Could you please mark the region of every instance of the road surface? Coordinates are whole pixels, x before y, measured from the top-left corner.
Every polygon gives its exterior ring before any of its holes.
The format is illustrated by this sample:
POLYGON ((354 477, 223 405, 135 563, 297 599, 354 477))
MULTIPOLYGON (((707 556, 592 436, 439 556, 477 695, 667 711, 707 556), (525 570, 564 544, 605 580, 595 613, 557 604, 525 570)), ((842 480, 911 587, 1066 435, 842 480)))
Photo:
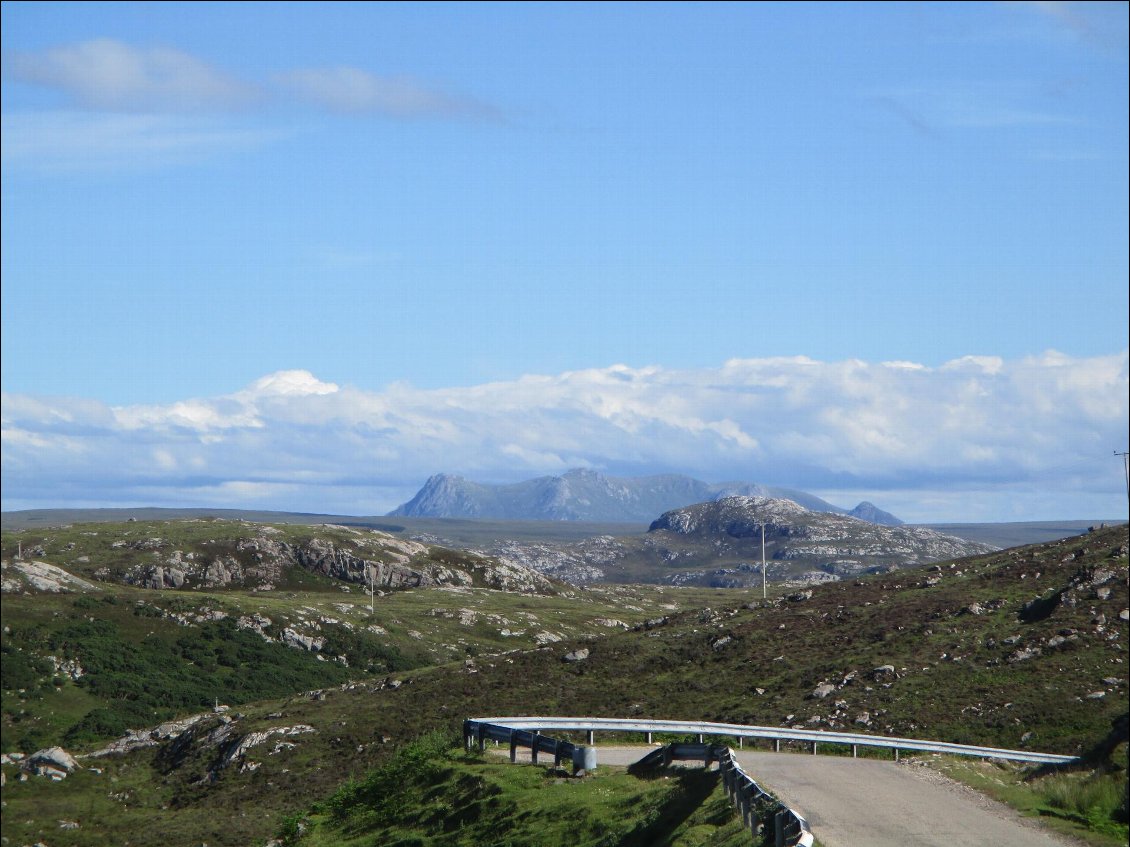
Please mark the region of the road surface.
MULTIPOLYGON (((985 847, 1071 847, 1074 843, 1049 834, 1020 818, 1013 810, 917 764, 786 753, 738 751, 738 760, 749 775, 805 817, 823 847, 985 847)), ((627 765, 641 758, 650 748, 599 746, 597 763, 627 765)))

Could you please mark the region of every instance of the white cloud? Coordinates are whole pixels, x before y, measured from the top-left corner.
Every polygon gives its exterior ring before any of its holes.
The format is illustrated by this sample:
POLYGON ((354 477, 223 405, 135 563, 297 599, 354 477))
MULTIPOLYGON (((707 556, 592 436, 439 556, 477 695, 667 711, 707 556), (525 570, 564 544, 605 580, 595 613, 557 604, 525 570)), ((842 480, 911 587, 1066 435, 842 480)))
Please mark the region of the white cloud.
POLYGON ((37 53, 17 52, 5 55, 4 69, 8 77, 60 91, 76 106, 101 111, 149 112, 223 111, 247 105, 259 96, 256 87, 224 73, 190 54, 168 47, 139 48, 107 37, 53 48, 37 53))
POLYGON ((355 115, 374 114, 397 119, 499 120, 501 110, 471 96, 447 91, 443 86, 405 76, 380 76, 356 67, 295 69, 261 81, 232 75, 189 53, 170 47, 140 47, 105 37, 34 52, 7 51, 3 56, 3 78, 54 93, 63 101, 48 109, 9 109, 3 116, 3 158, 5 167, 28 166, 44 171, 82 171, 177 165, 210 155, 260 147, 267 142, 293 134, 293 130, 248 128, 247 121, 268 119, 265 106, 306 104, 324 112, 355 115))
POLYGON ((302 370, 288 370, 274 373, 261 378, 254 382, 246 394, 249 398, 276 396, 300 396, 333 394, 340 390, 338 385, 321 381, 308 371, 302 370))
POLYGON ((1027 515, 1031 518, 1096 517, 1094 503, 1108 503, 1108 517, 1126 506, 1110 451, 1124 448, 1128 414, 1128 353, 1082 359, 1053 352, 1019 361, 970 356, 933 368, 913 363, 819 362, 804 358, 733 360, 719 368, 688 370, 615 366, 460 388, 425 390, 399 383, 378 393, 322 381, 306 371, 279 371, 227 396, 109 409, 98 402, 5 395, 2 444, 5 508, 59 505, 94 496, 105 504, 142 502, 214 505, 221 494, 226 505, 346 512, 388 510, 409 497, 429 474, 447 470, 485 481, 510 481, 580 466, 621 474, 680 472, 715 481, 738 479, 810 489, 846 506, 861 491, 884 508, 899 507, 915 519, 1014 519, 1022 503, 1056 512, 1027 515), (947 514, 928 515, 907 508, 914 503, 946 503, 947 514))
POLYGON ((370 113, 402 118, 497 119, 500 115, 496 108, 466 95, 455 94, 407 76, 380 76, 355 67, 340 66, 331 68, 298 69, 276 76, 276 84, 306 103, 334 112, 351 114, 370 113))
POLYGON ((277 133, 234 125, 205 116, 187 115, 95 113, 78 111, 6 112, 0 127, 2 156, 5 167, 30 166, 39 170, 67 172, 162 166, 186 163, 217 154, 253 150, 278 137, 277 133))

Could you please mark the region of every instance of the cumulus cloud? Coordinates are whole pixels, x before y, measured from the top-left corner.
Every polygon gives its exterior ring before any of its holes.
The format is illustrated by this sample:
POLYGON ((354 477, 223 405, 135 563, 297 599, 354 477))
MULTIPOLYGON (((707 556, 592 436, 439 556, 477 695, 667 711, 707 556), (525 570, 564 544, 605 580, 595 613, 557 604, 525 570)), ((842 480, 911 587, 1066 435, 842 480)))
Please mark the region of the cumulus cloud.
POLYGON ((1125 440, 1128 415, 1128 353, 1082 359, 1051 353, 1015 361, 970 356, 934 368, 910 362, 821 362, 801 357, 732 360, 717 368, 686 370, 614 366, 459 388, 425 390, 399 383, 377 392, 326 382, 303 370, 273 373, 232 394, 155 406, 109 407, 91 400, 4 396, 2 442, 5 509, 95 502, 233 506, 353 513, 383 513, 409 498, 428 475, 442 470, 497 483, 584 466, 619 474, 682 472, 712 481, 739 480, 806 488, 850 507, 852 498, 869 499, 917 520, 1094 517, 1124 509, 1120 481, 1109 455, 1125 440))

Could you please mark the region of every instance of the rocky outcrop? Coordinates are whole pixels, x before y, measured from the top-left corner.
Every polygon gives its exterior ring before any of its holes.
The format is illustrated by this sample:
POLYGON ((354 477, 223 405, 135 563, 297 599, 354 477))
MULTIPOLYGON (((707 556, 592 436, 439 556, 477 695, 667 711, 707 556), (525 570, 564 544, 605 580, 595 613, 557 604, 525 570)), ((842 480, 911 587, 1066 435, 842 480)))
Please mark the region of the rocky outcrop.
MULTIPOLYGON (((418 587, 437 584, 470 584, 472 580, 465 574, 443 569, 441 574, 434 571, 430 574, 398 564, 389 564, 364 558, 323 539, 315 538, 301 546, 293 547, 287 544, 289 554, 297 564, 308 570, 344 581, 384 588, 418 587)), ((419 544, 421 553, 425 548, 419 544)))
MULTIPOLYGON (((672 563, 682 555, 693 558, 698 554, 686 544, 692 542, 699 547, 734 554, 745 552, 756 558, 763 532, 769 555, 775 563, 789 563, 793 581, 813 583, 892 566, 905 567, 989 552, 994 548, 918 527, 882 526, 846 516, 810 511, 789 500, 760 497, 735 496, 667 512, 650 525, 649 534, 660 547, 668 537, 672 563), (677 538, 682 548, 674 546, 677 538)), ((751 564, 735 566, 741 572, 732 585, 751 584, 760 568, 751 564)))
POLYGON ((63 779, 69 774, 74 772, 80 766, 74 757, 61 747, 52 747, 40 750, 23 759, 20 763, 21 770, 27 773, 48 777, 56 782, 63 779))
MULTIPOLYGON (((167 774, 182 768, 196 769, 196 782, 206 783, 218 781, 225 770, 235 766, 240 773, 256 770, 260 764, 250 758, 249 752, 273 739, 280 739, 265 755, 275 755, 298 746, 294 741, 286 740, 317 731, 314 727, 304 724, 277 726, 245 730, 240 719, 220 714, 198 716, 181 731, 169 737, 161 745, 153 761, 160 772, 167 774)), ((125 743, 124 738, 116 744, 125 743)))
POLYGON ((17 560, 10 563, 6 561, 2 564, 2 579, 0 579, 0 589, 4 593, 45 592, 49 593, 90 592, 102 590, 95 585, 80 578, 58 566, 41 561, 25 561, 17 560))
POLYGON ((548 578, 518 562, 432 548, 428 545, 373 530, 365 531, 326 525, 326 532, 300 542, 289 542, 279 537, 274 527, 260 526, 256 535, 222 543, 222 552, 168 550, 169 544, 158 538, 122 543, 119 549, 137 549, 158 560, 130 566, 122 576, 126 583, 152 589, 248 587, 266 590, 284 579, 287 568, 299 567, 339 581, 378 590, 448 586, 477 586, 528 593, 552 593, 556 590, 548 578))

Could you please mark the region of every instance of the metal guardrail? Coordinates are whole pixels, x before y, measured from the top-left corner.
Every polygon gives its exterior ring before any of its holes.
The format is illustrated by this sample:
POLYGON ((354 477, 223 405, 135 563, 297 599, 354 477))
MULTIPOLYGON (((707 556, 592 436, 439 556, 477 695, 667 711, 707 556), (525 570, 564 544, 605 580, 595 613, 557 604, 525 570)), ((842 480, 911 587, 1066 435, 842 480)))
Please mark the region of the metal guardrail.
POLYGON ((748 738, 807 742, 812 744, 814 754, 819 743, 827 743, 853 746, 853 754, 859 746, 893 749, 897 759, 899 751, 918 751, 1045 764, 1056 764, 1074 761, 1078 757, 1053 754, 876 735, 704 722, 538 716, 534 717, 492 717, 471 719, 478 722, 497 724, 517 729, 537 730, 580 731, 589 733, 590 745, 593 732, 669 733, 748 738))
POLYGON ((900 749, 1036 763, 1067 763, 1077 757, 913 739, 862 734, 703 722, 561 717, 477 717, 464 721, 464 742, 469 747, 476 742, 482 751, 487 740, 510 743, 510 760, 515 762, 517 746, 530 747, 532 762, 537 763, 539 752, 553 753, 556 768, 567 755, 572 760, 574 772, 594 769, 596 762, 593 738, 595 731, 645 733, 649 742, 653 733, 698 734, 699 744, 674 744, 652 751, 639 764, 668 765, 672 760, 702 759, 707 765, 716 760, 728 795, 742 815, 743 825, 749 828, 755 840, 772 819, 777 847, 811 847, 815 838, 803 817, 763 790, 741 767, 730 747, 703 743, 706 736, 772 739, 779 751, 781 740, 811 742, 813 755, 821 742, 852 746, 853 757, 859 746, 893 749, 897 760, 900 749), (540 734, 544 730, 586 732, 589 746, 582 746, 540 734))
MULTIPOLYGON (((632 767, 667 767, 674 761, 702 760, 708 768, 712 762, 717 762, 726 793, 742 816, 743 826, 749 830, 755 842, 766 836, 771 821, 777 847, 811 847, 814 837, 805 819, 798 813, 764 790, 743 770, 728 746, 701 744, 672 744, 653 750, 632 767)), ((531 749, 531 762, 537 764, 539 752, 553 753, 555 769, 567 755, 572 761, 574 774, 596 768, 596 749, 543 735, 537 731, 519 728, 494 721, 466 719, 463 726, 464 746, 469 749, 477 745, 481 752, 489 740, 509 743, 511 763, 515 762, 517 747, 523 747, 531 749)))
POLYGON ((814 836, 805 818, 765 790, 741 767, 731 748, 722 745, 677 743, 655 749, 635 764, 632 768, 667 767, 674 761, 702 760, 707 768, 713 762, 717 762, 726 794, 741 815, 743 826, 750 831, 755 843, 767 836, 767 830, 774 832, 775 844, 781 847, 812 847, 814 836))
POLYGON ((572 743, 541 734, 535 730, 531 731, 472 719, 464 721, 463 735, 465 747, 469 748, 476 744, 481 752, 485 747, 486 741, 507 742, 510 747, 510 759, 512 763, 516 761, 518 746, 531 749, 531 762, 537 765, 540 752, 551 753, 554 757, 554 768, 560 767, 562 760, 568 758, 573 766, 574 773, 583 769, 592 769, 595 765, 595 751, 572 743))

